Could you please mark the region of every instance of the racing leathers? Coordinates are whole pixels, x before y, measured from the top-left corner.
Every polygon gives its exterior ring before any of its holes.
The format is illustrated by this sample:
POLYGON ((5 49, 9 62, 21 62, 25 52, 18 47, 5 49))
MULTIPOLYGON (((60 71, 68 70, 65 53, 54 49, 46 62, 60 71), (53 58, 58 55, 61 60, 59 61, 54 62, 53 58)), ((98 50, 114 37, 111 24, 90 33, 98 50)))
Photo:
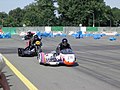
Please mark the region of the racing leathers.
POLYGON ((33 37, 34 33, 28 32, 27 31, 27 35, 23 38, 25 38, 25 40, 30 39, 33 37))
POLYGON ((29 39, 29 46, 33 46, 34 45, 36 41, 40 41, 41 43, 41 39, 39 38, 35 39, 33 38, 32 37, 30 41, 29 39))
POLYGON ((35 39, 34 37, 29 40, 29 44, 27 48, 31 50, 36 47, 35 46, 36 41, 40 41, 40 46, 42 46, 42 44, 41 39, 43 38, 39 38, 35 39))
POLYGON ((62 42, 57 46, 56 50, 56 54, 59 55, 60 51, 64 49, 71 49, 71 47, 69 43, 65 43, 67 44, 65 46, 62 42))

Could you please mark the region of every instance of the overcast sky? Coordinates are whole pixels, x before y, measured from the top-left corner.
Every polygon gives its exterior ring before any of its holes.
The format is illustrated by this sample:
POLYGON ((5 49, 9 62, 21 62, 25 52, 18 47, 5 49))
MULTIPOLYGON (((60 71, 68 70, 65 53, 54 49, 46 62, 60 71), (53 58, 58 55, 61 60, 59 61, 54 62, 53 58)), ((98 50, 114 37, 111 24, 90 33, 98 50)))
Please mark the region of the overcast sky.
POLYGON ((120 0, 103 0, 107 3, 105 4, 108 5, 112 7, 112 8, 115 7, 119 8, 120 10, 120 0))
MULTIPOLYGON (((33 2, 35 1, 33 0, 0 0, 0 12, 6 12, 7 13, 11 10, 16 9, 18 7, 22 8, 23 10, 24 6, 28 5, 33 2)), ((107 3, 106 4, 112 7, 116 7, 120 9, 120 0, 103 0, 107 3)))
POLYGON ((33 0, 0 0, 0 12, 2 12, 2 11, 7 13, 11 10, 16 9, 18 7, 22 8, 23 10, 24 6, 28 5, 33 2, 35 1, 33 0))

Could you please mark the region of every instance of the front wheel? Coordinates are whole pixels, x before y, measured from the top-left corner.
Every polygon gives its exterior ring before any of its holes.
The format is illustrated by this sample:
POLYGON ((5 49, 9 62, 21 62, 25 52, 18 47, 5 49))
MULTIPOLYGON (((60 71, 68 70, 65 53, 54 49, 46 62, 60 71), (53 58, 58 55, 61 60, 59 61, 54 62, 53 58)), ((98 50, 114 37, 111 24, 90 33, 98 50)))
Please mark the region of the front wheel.
POLYGON ((38 54, 37 58, 40 65, 42 62, 41 58, 42 60, 41 54, 38 54))
POLYGON ((23 57, 24 55, 24 49, 20 48, 18 48, 18 56, 19 56, 23 57))
POLYGON ((41 52, 42 52, 42 50, 40 46, 36 46, 36 50, 35 51, 37 55, 41 52))

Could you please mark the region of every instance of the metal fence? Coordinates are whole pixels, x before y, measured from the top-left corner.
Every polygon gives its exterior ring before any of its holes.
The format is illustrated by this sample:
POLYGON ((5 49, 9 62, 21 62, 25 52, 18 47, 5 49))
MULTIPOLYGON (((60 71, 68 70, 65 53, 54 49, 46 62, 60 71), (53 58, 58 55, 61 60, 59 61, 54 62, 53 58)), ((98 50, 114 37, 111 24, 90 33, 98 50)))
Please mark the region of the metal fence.
POLYGON ((120 33, 120 27, 98 27, 98 31, 101 32, 115 32, 120 33))
MULTIPOLYGON (((20 32, 25 32, 25 33, 29 31, 36 31, 34 32, 38 31, 43 32, 45 31, 45 27, 15 27, 16 29, 15 33, 18 34, 22 33, 20 32)), ((98 29, 97 33, 104 32, 115 32, 120 33, 120 27, 96 27, 98 28, 97 31, 98 29)), ((61 32, 67 34, 71 32, 71 31, 74 32, 75 32, 80 30, 80 27, 63 27, 63 30, 59 32, 61 32)), ((11 30, 13 28, 9 29, 11 28, 9 26, 7 31, 11 30)), ((60 30, 56 31, 57 32, 60 30)), ((89 32, 91 31, 86 31, 89 32)), ((87 28, 87 27, 86 26, 86 28, 87 28)), ((92 30, 92 32, 93 32, 93 31, 92 30)), ((96 32, 96 31, 95 30, 95 32, 96 32)))
POLYGON ((20 34, 21 32, 25 32, 25 33, 29 31, 39 31, 44 32, 45 31, 45 27, 17 27, 16 30, 16 34, 20 34))

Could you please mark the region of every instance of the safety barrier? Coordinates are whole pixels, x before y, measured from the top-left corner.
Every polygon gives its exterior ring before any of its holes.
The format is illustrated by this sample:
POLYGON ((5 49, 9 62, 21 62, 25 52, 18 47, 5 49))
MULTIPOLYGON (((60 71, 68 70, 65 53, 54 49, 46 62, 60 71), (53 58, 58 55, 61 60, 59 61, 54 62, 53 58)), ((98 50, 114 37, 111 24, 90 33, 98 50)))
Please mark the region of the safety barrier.
POLYGON ((61 33, 55 33, 57 34, 50 32, 38 32, 40 31, 36 32, 36 36, 37 35, 41 37, 54 37, 59 36, 66 37, 66 34, 61 34, 63 33, 59 34, 61 33))
MULTIPOLYGON (((100 34, 100 33, 104 34, 108 35, 107 34, 119 36, 119 34, 116 34, 120 32, 120 27, 74 27, 70 26, 72 27, 68 27, 66 26, 67 27, 57 26, 52 26, 51 29, 51 34, 50 32, 49 36, 53 37, 54 36, 62 36, 71 35, 75 37, 79 36, 79 37, 83 38, 81 37, 93 37, 93 36, 95 33, 100 34), (80 31, 82 31, 82 34, 81 35, 77 33, 80 31), (104 32, 106 33, 103 33, 104 32)), ((38 32, 45 33, 46 29, 45 31, 46 28, 44 26, 42 27, 2 27, 2 31, 5 33, 9 32, 11 35, 18 34, 18 35, 27 33, 29 31, 38 32)), ((48 33, 44 34, 43 36, 46 36, 46 34, 48 35, 48 33)))
POLYGON ((9 33, 1 34, 0 33, 0 38, 11 38, 11 33, 7 32, 9 33))
POLYGON ((109 40, 112 41, 116 40, 116 38, 114 37, 109 37, 109 40))
POLYGON ((10 33, 12 35, 16 34, 16 27, 2 27, 2 32, 5 33, 10 33))
POLYGON ((115 36, 120 36, 120 34, 115 34, 115 36))

